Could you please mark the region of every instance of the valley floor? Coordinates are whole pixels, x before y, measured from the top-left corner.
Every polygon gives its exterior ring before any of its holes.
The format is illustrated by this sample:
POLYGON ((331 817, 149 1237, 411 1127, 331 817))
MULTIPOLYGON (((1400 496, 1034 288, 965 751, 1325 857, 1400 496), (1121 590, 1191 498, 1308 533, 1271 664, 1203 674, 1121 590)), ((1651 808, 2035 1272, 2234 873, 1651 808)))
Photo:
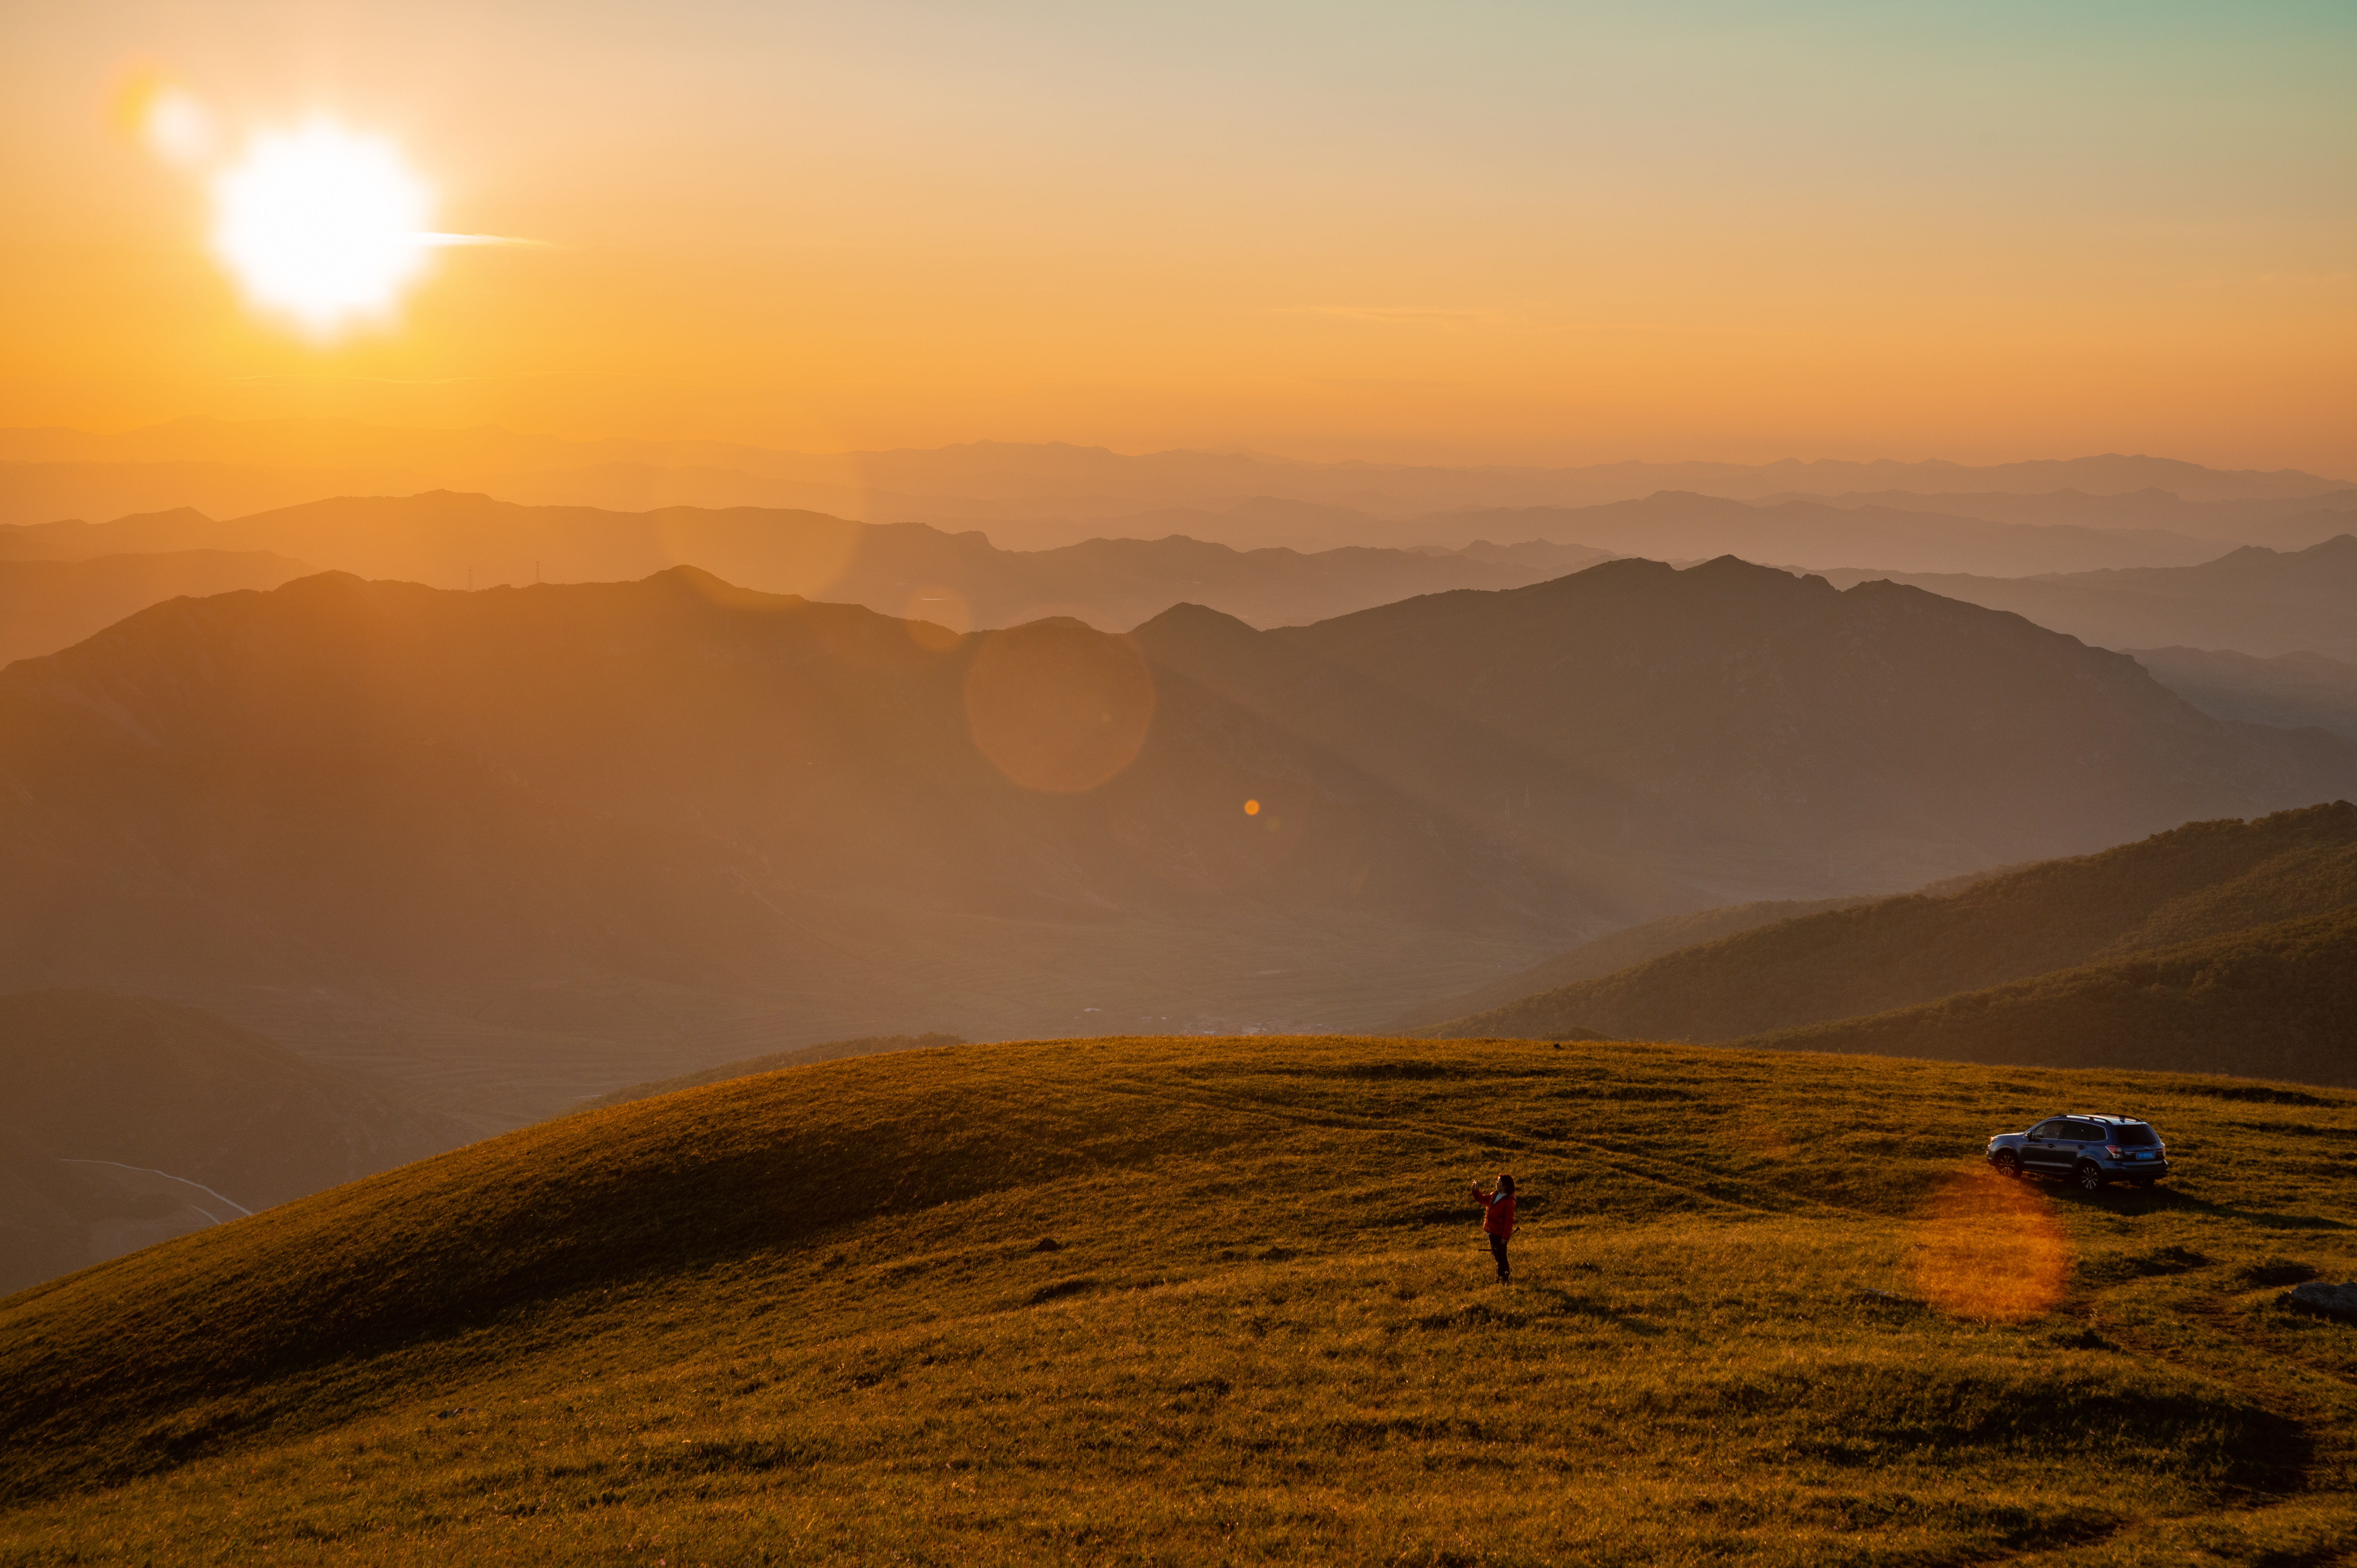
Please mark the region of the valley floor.
POLYGON ((1644 1047, 1297 1039, 1071 1041, 929 1052, 802 1069, 568 1119, 159 1248, 0 1304, 0 1412, 19 1429, 1 1466, 0 1563, 1353 1562, 1593 1563, 2333 1563, 2357 1552, 2357 1327, 2290 1312, 2285 1282, 2357 1274, 2357 1096, 2202 1079, 1644 1047), (2069 1104, 2151 1116, 2185 1171, 2158 1193, 2001 1182, 1976 1159, 1985 1135, 2069 1104), (1506 1165, 1526 1192, 1512 1284, 1494 1284, 1464 1187, 1506 1165), (481 1243, 534 1215, 565 1239, 502 1262, 481 1243), (178 1311, 210 1300, 220 1342, 195 1347, 178 1311), (62 1416, 39 1402, 71 1387, 86 1402, 62 1416))

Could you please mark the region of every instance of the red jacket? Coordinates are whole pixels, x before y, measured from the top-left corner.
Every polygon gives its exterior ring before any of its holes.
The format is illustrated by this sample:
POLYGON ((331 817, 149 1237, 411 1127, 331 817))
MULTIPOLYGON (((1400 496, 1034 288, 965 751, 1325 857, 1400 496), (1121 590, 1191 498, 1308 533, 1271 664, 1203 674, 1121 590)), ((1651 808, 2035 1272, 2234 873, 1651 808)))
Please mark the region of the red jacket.
POLYGON ((1510 1194, 1476 1194, 1485 1205, 1486 1212, 1483 1229, 1486 1233, 1501 1237, 1511 1237, 1514 1228, 1515 1198, 1510 1194))

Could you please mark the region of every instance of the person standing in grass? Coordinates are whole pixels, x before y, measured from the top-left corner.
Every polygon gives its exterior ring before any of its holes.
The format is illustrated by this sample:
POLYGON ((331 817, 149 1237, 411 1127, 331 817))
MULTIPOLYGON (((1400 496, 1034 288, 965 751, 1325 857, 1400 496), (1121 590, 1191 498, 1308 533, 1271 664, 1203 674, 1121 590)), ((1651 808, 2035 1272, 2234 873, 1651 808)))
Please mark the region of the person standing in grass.
POLYGON ((1471 1187, 1471 1197, 1483 1205, 1486 1210, 1483 1230, 1489 1239, 1500 1283, 1509 1282, 1508 1243, 1514 1228, 1515 1200, 1515 1180, 1511 1174, 1501 1173, 1491 1191, 1485 1191, 1477 1185, 1471 1187))

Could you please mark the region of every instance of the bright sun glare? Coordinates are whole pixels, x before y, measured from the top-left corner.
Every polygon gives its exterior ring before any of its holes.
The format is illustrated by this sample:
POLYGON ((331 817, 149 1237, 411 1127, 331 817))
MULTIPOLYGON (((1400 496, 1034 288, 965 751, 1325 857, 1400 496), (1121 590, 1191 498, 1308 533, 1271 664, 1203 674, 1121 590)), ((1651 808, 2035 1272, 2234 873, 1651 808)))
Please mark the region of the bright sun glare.
POLYGON ((314 338, 332 337, 356 321, 389 316, 403 288, 417 277, 439 236, 428 232, 433 194, 389 142, 351 134, 327 121, 315 121, 291 133, 257 134, 242 160, 215 175, 212 248, 258 307, 287 317, 314 338))

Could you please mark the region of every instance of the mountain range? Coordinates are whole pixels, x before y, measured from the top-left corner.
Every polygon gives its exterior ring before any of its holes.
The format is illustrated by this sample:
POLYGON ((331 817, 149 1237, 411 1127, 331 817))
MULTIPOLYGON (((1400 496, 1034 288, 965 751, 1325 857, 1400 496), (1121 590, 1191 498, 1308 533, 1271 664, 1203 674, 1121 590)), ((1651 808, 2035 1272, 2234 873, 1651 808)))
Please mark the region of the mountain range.
MULTIPOLYGON (((1469 508, 1394 520, 1366 512, 1261 498, 1222 510, 1161 510, 1102 520, 1096 525, 1109 532, 1150 535, 1171 532, 1215 541, 1279 540, 1297 544, 1454 542, 1474 537, 1574 541, 1609 553, 1690 561, 1732 553, 1752 560, 1814 566, 1872 563, 1902 572, 1962 572, 2009 576, 2102 567, 2189 564, 2212 559, 2233 547, 2227 542, 2156 528, 2097 528, 2065 522, 2028 523, 1944 513, 1933 508, 1839 505, 1811 498, 1759 501, 1664 489, 1639 498, 1577 507, 1469 508)), ((2335 512, 2329 517, 2344 528, 2350 514, 2335 512)))
POLYGON ((514 1124, 615 1087, 836 1038, 932 1030, 971 1036, 1188 1027, 1360 1026, 1527 967, 1577 937, 1730 901, 1882 893, 1991 865, 2096 848, 2192 818, 2245 814, 2352 791, 2357 746, 2205 717, 2135 664, 2005 616, 1885 583, 1849 590, 1727 559, 1686 571, 1627 560, 1521 589, 1432 595, 1305 627, 1268 630, 1183 605, 1120 639, 1058 619, 965 638, 856 607, 749 592, 683 566, 633 583, 453 591, 330 575, 147 610, 68 650, 0 671, 0 987, 86 986, 200 1004, 322 1062, 397 1077, 428 1102, 514 1124))
POLYGON ((2357 517, 2357 488, 2303 495, 2249 495, 2230 499, 2188 499, 2168 489, 2151 489, 2098 495, 2070 489, 2044 493, 1875 491, 1827 496, 1770 496, 1762 500, 1812 499, 1835 506, 1925 511, 2030 526, 2069 526, 2101 532, 2154 532, 2178 538, 2267 546, 2281 551, 2302 550, 2351 529, 2357 517))
POLYGON ((2096 571, 2003 579, 1949 574, 1907 574, 1864 570, 1828 571, 1823 575, 1838 586, 1884 576, 1956 599, 2012 612, 2099 646, 2120 649, 2177 645, 2230 650, 2264 658, 2307 651, 2342 660, 2357 660, 2357 533, 2344 532, 2307 549, 2287 553, 2250 545, 2198 566, 2096 571))
POLYGON ((2170 647, 2133 650, 2133 656, 2168 687, 2212 716, 2287 728, 2316 726, 2357 740, 2357 664, 2303 651, 2262 658, 2233 651, 2170 647))
MULTIPOLYGON (((1921 495, 2081 492, 2100 497, 2158 489, 2192 503, 2299 499, 2349 489, 2348 482, 2294 472, 2223 471, 2169 459, 2118 455, 1981 467, 1939 462, 1619 463, 1560 468, 1305 462, 1247 453, 1171 451, 1134 456, 1062 444, 979 443, 932 449, 808 455, 715 442, 574 441, 495 430, 402 430, 330 420, 251 422, 188 420, 107 435, 52 429, 0 431, 0 521, 39 522, 194 507, 216 515, 242 514, 342 495, 408 494, 440 489, 483 491, 520 502, 638 510, 673 506, 809 509, 874 522, 917 521, 989 527, 999 544, 1032 548, 1078 542, 1103 530, 1104 520, 1175 509, 1226 510, 1256 499, 1347 510, 1383 520, 1432 519, 1436 528, 1464 509, 1590 506, 1673 490, 1738 499, 1897 491, 1921 495)), ((1213 537, 1241 544, 1465 543, 1484 530, 1450 534, 1213 537)), ((2086 516, 2044 519, 2100 526, 2086 516)))
POLYGON ((52 652, 79 641, 148 606, 179 596, 205 596, 245 588, 271 588, 316 570, 305 563, 268 553, 192 549, 160 553, 115 554, 69 560, 12 558, 0 553, 0 666, 20 658, 52 652))
POLYGON ((91 557, 141 561, 151 552, 243 552, 253 563, 291 554, 326 568, 448 587, 633 579, 673 564, 697 565, 742 586, 866 605, 887 614, 933 620, 960 632, 1066 613, 1106 629, 1124 630, 1186 598, 1213 603, 1257 625, 1308 621, 1434 591, 1520 585, 1605 560, 1608 551, 1534 542, 1456 551, 1340 548, 1308 556, 1284 548, 1244 552, 1181 537, 1098 539, 1044 552, 999 551, 978 531, 950 534, 919 523, 865 525, 814 512, 680 508, 632 514, 576 507, 527 507, 479 495, 442 494, 333 499, 220 521, 188 509, 96 524, 69 522, 0 528, 0 591, 12 564, 59 578, 68 561, 88 575, 109 571, 91 557))

